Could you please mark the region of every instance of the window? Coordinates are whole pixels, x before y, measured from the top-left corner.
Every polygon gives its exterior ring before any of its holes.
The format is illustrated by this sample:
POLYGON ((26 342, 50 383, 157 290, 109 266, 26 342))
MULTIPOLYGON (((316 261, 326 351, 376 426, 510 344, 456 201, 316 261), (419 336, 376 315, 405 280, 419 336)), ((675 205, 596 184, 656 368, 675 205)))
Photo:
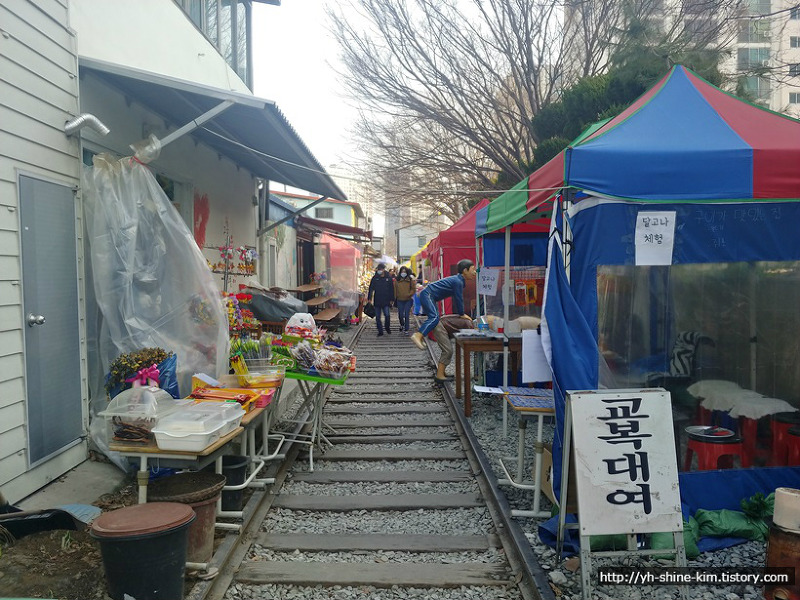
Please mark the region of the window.
POLYGON ((201 30, 206 37, 219 51, 229 65, 252 90, 249 59, 251 43, 248 24, 250 20, 251 0, 178 0, 178 2, 191 21, 201 30))
POLYGON ((324 207, 322 208, 315 208, 315 218, 320 219, 333 219, 333 207, 324 207))
POLYGON ((423 247, 425 244, 427 240, 426 241, 426 236, 418 236, 418 247, 423 247))
POLYGON ((792 92, 790 93, 789 94, 789 103, 792 104, 800 104, 800 93, 796 93, 792 92))
POLYGON ((754 69, 766 67, 769 65, 770 54, 768 48, 751 48, 739 48, 737 52, 737 68, 744 71, 754 69))
POLYGON ((791 36, 790 39, 790 47, 795 48, 800 48, 800 36, 791 36))
POLYGON ((800 20, 800 7, 792 7, 790 11, 790 19, 795 20, 800 20))
POLYGON ((771 4, 770 0, 748 0, 746 3, 749 15, 765 15, 771 13, 771 4))
POLYGON ((755 101, 763 101, 768 100, 771 92, 769 81, 765 78, 761 77, 750 76, 740 78, 739 83, 740 90, 741 95, 745 96, 755 101))
POLYGON ((794 77, 800 76, 800 63, 795 63, 797 64, 793 64, 789 65, 789 76, 794 77))
POLYGON ((770 25, 769 21, 765 20, 746 20, 741 23, 738 38, 738 43, 765 43, 769 41, 770 25))

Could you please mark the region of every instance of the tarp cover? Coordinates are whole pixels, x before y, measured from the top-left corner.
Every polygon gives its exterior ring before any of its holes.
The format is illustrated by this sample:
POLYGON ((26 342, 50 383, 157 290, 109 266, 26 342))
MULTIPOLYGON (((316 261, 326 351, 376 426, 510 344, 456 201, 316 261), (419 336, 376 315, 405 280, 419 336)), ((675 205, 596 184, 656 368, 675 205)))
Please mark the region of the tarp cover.
POLYGON ((492 231, 513 223, 541 205, 560 188, 567 187, 599 195, 644 201, 709 202, 800 199, 800 121, 747 103, 715 87, 682 66, 676 66, 661 80, 617 117, 591 127, 548 163, 517 185, 515 190, 497 198, 490 207, 486 229, 492 231))

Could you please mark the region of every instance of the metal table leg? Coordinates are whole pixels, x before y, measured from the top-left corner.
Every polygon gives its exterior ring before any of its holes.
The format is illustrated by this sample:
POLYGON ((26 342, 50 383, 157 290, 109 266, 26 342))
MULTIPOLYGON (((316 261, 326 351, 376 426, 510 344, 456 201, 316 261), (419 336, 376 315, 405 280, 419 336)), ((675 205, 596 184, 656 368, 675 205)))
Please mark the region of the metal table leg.
POLYGON ((533 501, 532 510, 512 510, 511 515, 515 517, 530 518, 550 517, 550 512, 540 510, 542 457, 544 447, 543 440, 543 422, 546 414, 539 412, 536 416, 538 420, 537 431, 537 437, 535 445, 536 456, 534 466, 534 481, 525 480, 525 438, 528 416, 520 414, 518 422, 518 440, 516 457, 504 457, 499 460, 499 465, 505 477, 498 480, 498 485, 509 485, 516 488, 533 491, 533 501), (512 477, 504 461, 516 461, 516 479, 512 477))

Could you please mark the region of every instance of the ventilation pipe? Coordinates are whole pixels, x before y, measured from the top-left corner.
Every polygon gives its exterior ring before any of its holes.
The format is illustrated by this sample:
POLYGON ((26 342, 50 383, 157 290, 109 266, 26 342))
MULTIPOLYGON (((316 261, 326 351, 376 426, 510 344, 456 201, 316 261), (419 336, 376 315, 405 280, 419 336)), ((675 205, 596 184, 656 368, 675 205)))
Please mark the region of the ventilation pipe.
POLYGON ((83 127, 88 126, 90 127, 103 136, 107 135, 111 130, 106 126, 95 116, 91 114, 81 114, 65 123, 65 132, 68 137, 80 131, 83 127))

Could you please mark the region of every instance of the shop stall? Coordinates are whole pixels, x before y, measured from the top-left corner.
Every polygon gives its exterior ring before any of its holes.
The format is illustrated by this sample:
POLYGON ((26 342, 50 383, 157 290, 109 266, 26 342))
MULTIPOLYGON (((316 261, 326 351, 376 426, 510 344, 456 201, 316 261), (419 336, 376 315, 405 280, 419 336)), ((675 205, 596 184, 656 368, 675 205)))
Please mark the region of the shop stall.
POLYGON ((712 466, 729 466, 729 459, 755 467, 774 465, 772 469, 705 470, 704 462, 679 475, 685 515, 699 509, 739 508, 740 499, 781 486, 798 487, 800 468, 772 448, 776 442, 776 413, 792 415, 800 405, 800 381, 790 366, 800 332, 800 319, 791 307, 800 292, 800 240, 795 232, 800 212, 800 122, 743 102, 719 90, 683 67, 677 67, 616 118, 592 126, 545 166, 525 180, 531 194, 492 226, 506 226, 528 217, 549 198, 557 196, 551 241, 543 327, 553 372, 557 419, 553 483, 560 485, 564 393, 568 390, 664 385, 672 394, 679 458, 686 458, 690 446, 704 450, 710 435, 726 437, 736 450, 712 466), (727 398, 728 406, 712 399, 727 398))

